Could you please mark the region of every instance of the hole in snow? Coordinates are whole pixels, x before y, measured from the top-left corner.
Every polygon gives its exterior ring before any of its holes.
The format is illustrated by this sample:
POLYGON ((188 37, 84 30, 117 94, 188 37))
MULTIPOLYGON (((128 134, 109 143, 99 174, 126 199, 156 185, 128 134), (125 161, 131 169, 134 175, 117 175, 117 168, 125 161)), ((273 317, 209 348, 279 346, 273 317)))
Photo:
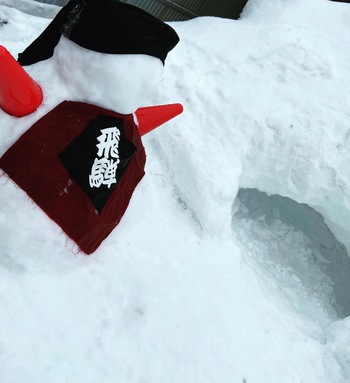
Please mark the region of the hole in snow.
POLYGON ((234 205, 233 228, 246 251, 247 257, 256 262, 267 277, 274 280, 281 291, 293 305, 302 311, 318 319, 321 313, 325 313, 329 317, 338 319, 350 315, 350 259, 345 248, 335 237, 324 222, 323 216, 305 204, 300 204, 288 198, 277 195, 268 195, 255 189, 240 189, 234 205))

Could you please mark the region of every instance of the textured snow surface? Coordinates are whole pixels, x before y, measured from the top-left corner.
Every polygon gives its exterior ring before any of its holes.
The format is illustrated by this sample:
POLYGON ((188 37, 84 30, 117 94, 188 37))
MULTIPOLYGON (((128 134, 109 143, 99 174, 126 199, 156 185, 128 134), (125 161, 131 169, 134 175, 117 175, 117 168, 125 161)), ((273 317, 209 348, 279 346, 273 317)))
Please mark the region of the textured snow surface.
POLYGON ((120 113, 125 114, 133 113, 139 107, 149 100, 159 86, 163 73, 163 63, 157 58, 142 54, 128 55, 114 55, 91 51, 77 45, 62 36, 55 50, 54 60, 57 70, 65 87, 69 87, 70 97, 76 101, 91 103, 109 109, 116 110, 120 113), (101 83, 108 86, 100 87, 101 83))
MULTIPOLYGON (((348 383, 350 379, 350 314, 349 291, 350 150, 350 5, 322 0, 250 0, 240 21, 206 18, 172 24, 182 39, 179 45, 169 54, 160 85, 154 94, 158 80, 150 83, 139 62, 130 68, 127 80, 123 70, 94 83, 90 74, 82 86, 69 87, 57 54, 50 60, 26 68, 44 90, 44 104, 33 114, 19 120, 0 111, 0 156, 36 121, 63 100, 85 97, 88 83, 91 88, 91 101, 103 106, 110 101, 111 81, 128 81, 129 94, 123 100, 125 108, 181 101, 185 109, 182 115, 143 138, 147 159, 146 176, 137 189, 121 223, 92 256, 86 257, 34 203, 4 175, 0 179, 0 383, 72 382, 285 383, 348 383), (138 106, 130 96, 139 89, 140 81, 146 81, 149 92, 138 106)), ((0 0, 0 42, 15 56, 46 27, 50 20, 29 14, 32 1, 18 0, 12 4, 29 13, 10 7, 9 1, 0 0)), ((101 66, 101 60, 90 57, 86 62, 77 62, 72 71, 82 68, 86 74, 90 65, 101 66)), ((63 48, 60 53, 64 62, 71 63, 63 48)), ((84 53, 77 46, 76 58, 84 53)))

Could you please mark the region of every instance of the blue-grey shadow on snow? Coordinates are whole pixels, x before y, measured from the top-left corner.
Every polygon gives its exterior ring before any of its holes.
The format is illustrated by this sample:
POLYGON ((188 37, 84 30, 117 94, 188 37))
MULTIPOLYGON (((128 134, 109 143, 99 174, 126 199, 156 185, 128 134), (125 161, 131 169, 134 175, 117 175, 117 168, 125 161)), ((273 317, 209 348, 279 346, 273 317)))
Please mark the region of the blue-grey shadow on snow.
POLYGON ((300 287, 305 293, 308 303, 328 306, 336 317, 341 318, 350 315, 350 258, 345 248, 335 237, 325 223, 322 215, 307 205, 298 203, 291 199, 277 195, 269 195, 256 189, 240 189, 234 206, 233 217, 233 227, 241 240, 255 249, 254 256, 262 267, 270 276, 274 276, 278 284, 283 284, 282 288, 291 290, 300 287))

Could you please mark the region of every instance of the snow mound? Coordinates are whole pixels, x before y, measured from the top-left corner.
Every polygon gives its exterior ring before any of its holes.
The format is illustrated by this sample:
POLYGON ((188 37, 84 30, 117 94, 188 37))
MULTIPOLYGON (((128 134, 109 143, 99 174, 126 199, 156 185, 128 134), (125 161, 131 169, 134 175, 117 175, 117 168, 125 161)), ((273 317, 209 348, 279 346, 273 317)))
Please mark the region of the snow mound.
POLYGON ((166 168, 171 172, 176 191, 204 229, 217 233, 230 226, 230 208, 239 188, 256 188, 271 194, 278 194, 309 205, 322 214, 336 238, 350 250, 348 223, 350 219, 350 132, 349 97, 348 86, 350 82, 350 51, 346 47, 350 29, 348 21, 350 9, 347 5, 319 0, 306 1, 295 0, 287 2, 252 1, 242 19, 236 22, 211 18, 202 18, 174 25, 182 39, 177 51, 170 55, 165 77, 156 100, 177 99, 183 102, 186 113, 168 128, 160 130, 151 137, 161 150, 166 168), (331 14, 332 24, 327 29, 331 14))
POLYGON ((62 36, 54 51, 54 57, 57 73, 61 76, 64 87, 70 89, 70 98, 76 101, 86 102, 103 107, 107 109, 115 110, 122 114, 134 113, 139 106, 144 106, 157 89, 163 74, 163 65, 160 59, 148 55, 136 54, 115 55, 96 52, 83 48, 62 36))
MULTIPOLYGON (((349 330, 347 290, 346 275, 348 268, 345 258, 349 249, 350 190, 348 170, 350 165, 349 114, 350 52, 348 48, 350 6, 323 0, 250 0, 241 21, 207 18, 172 24, 182 41, 168 56, 162 81, 156 94, 147 96, 144 104, 183 102, 185 113, 146 136, 143 141, 148 155, 146 176, 136 190, 122 222, 92 257, 84 257, 55 225, 4 175, 0 180, 0 381, 6 383, 48 381, 114 382, 116 376, 123 382, 241 382, 251 383, 268 382, 348 383, 350 376, 348 334, 349 330), (282 200, 280 195, 310 206, 315 210, 282 200), (269 197, 247 188, 279 196, 269 197), (319 213, 323 216, 330 232, 322 222, 319 213)), ((0 156, 35 122, 62 100, 78 98, 79 86, 74 90, 67 86, 55 57, 26 69, 44 90, 44 104, 32 115, 17 120, 0 111, 0 156)), ((16 56, 50 22, 6 6, 0 1, 0 31, 3 44, 16 56)), ((109 84, 100 84, 99 93, 109 92, 109 84)))

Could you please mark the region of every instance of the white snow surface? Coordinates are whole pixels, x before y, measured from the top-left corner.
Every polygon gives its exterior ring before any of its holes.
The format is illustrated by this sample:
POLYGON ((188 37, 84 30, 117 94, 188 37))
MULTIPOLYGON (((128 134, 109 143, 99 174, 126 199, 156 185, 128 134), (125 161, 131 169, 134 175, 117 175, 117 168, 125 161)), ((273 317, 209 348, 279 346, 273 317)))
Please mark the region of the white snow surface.
MULTIPOLYGON (((155 93, 149 92, 142 105, 125 102, 127 108, 181 101, 185 109, 183 114, 143 138, 147 154, 146 175, 135 191, 129 207, 120 224, 93 255, 86 257, 4 173, 0 178, 0 383, 75 382, 278 383, 350 383, 350 263, 348 255, 350 248, 350 176, 350 5, 322 0, 250 0, 239 21, 208 17, 172 24, 182 39, 168 57, 160 85, 155 93)), ((70 88, 55 57, 26 68, 43 89, 45 101, 33 115, 17 119, 0 111, 0 156, 33 124, 64 99, 79 99, 91 77, 80 87, 70 88)), ((50 20, 25 13, 0 0, 0 41, 15 57, 43 30, 50 20)), ((109 75, 91 86, 92 101, 103 106, 111 91, 109 75)), ((130 68, 128 80, 131 93, 145 78, 141 66, 130 68)), ((87 74, 91 60, 75 63, 87 74)), ((20 0, 28 13, 31 1, 20 0)))
POLYGON ((157 90, 163 75, 163 64, 159 58, 141 54, 125 54, 116 55, 97 52, 83 48, 62 36, 56 48, 53 59, 55 63, 57 72, 61 78, 63 86, 69 88, 70 98, 78 101, 90 103, 109 109, 115 110, 122 114, 133 113, 140 105, 144 105, 157 90), (101 88, 99 84, 105 84, 101 88))

